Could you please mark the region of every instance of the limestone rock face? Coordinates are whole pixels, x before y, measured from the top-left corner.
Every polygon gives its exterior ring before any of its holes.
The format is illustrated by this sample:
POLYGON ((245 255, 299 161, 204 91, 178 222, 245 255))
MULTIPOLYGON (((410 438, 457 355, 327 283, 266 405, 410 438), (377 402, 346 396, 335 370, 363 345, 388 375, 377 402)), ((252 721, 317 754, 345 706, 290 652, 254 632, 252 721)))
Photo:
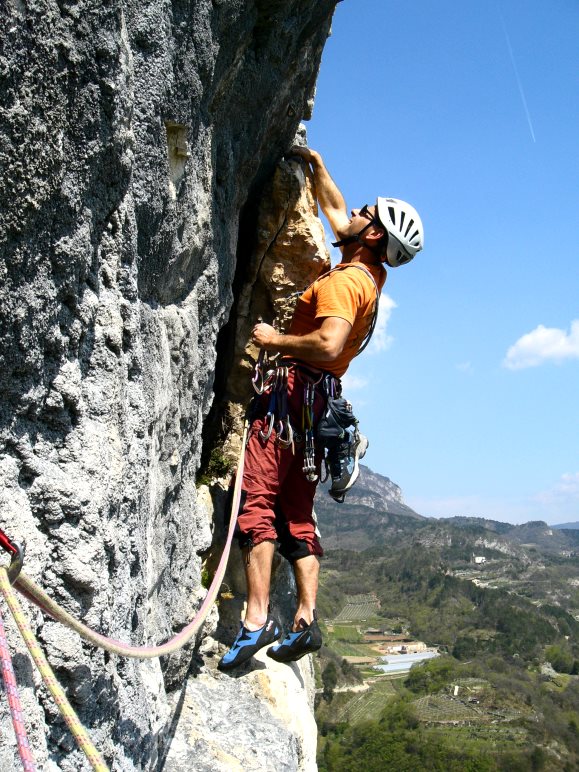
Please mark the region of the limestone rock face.
MULTIPOLYGON (((82 0, 3 0, 0 62, 0 524, 14 540, 27 542, 26 571, 70 612, 107 635, 138 644, 164 641, 191 619, 205 593, 201 580, 202 555, 212 543, 213 519, 199 500, 195 480, 201 453, 202 431, 213 397, 214 378, 228 373, 232 360, 218 341, 231 312, 252 306, 245 293, 255 252, 258 203, 279 158, 290 146, 301 118, 308 117, 322 48, 327 36, 335 0, 115 0, 97 4, 82 0)), ((157 769, 173 730, 174 707, 166 692, 184 681, 191 655, 147 662, 122 659, 92 648, 27 605, 33 627, 81 719, 113 770, 157 769)), ((89 768, 9 626, 32 746, 43 770, 80 770, 89 768)), ((0 700, 1 769, 18 769, 6 705, 0 700)), ((213 614, 205 632, 217 625, 213 614)))
POLYGON ((187 681, 179 697, 180 717, 177 732, 173 738, 164 761, 164 772, 181 772, 186 769, 201 772, 262 772, 293 772, 297 770, 316 771, 316 741, 317 731, 313 715, 313 699, 305 699, 307 683, 314 682, 310 657, 288 666, 275 663, 260 651, 254 658, 254 670, 239 677, 202 673, 194 680, 187 681))
POLYGON ((238 456, 243 412, 252 394, 251 375, 259 351, 250 342, 251 329, 259 319, 273 325, 281 332, 286 331, 294 309, 298 294, 323 272, 330 268, 330 259, 322 223, 318 218, 313 179, 308 166, 291 156, 279 163, 271 179, 265 188, 258 208, 256 229, 257 240, 249 262, 249 267, 237 301, 236 310, 225 329, 230 346, 229 355, 232 361, 222 391, 217 387, 217 394, 222 394, 222 401, 216 400, 214 408, 220 416, 224 414, 228 416, 228 424, 232 430, 225 438, 224 452, 231 460, 238 456))

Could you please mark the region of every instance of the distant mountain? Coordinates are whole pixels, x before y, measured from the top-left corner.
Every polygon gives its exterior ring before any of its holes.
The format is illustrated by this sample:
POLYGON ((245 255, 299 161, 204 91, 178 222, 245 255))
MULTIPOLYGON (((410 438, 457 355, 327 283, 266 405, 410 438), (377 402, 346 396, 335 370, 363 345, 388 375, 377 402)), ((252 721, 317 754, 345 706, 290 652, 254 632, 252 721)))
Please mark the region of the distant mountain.
POLYGON ((337 549, 360 551, 383 545, 400 545, 410 540, 434 548, 451 546, 468 557, 473 550, 478 554, 516 556, 527 563, 533 550, 548 554, 566 555, 579 551, 579 523, 556 526, 537 521, 516 525, 477 517, 425 518, 404 503, 401 489, 394 482, 362 465, 359 478, 341 505, 328 496, 329 480, 319 486, 315 501, 315 507, 324 546, 328 550, 337 549))
POLYGON ((412 530, 417 524, 429 521, 406 505, 403 500, 401 489, 388 478, 374 472, 361 464, 359 477, 354 487, 348 492, 345 502, 341 504, 334 501, 329 495, 330 479, 319 485, 315 501, 315 509, 323 539, 324 547, 328 549, 346 549, 363 550, 376 545, 395 532, 412 530))
POLYGON ((513 544, 528 548, 535 548, 547 553, 558 553, 571 550, 576 550, 579 546, 579 533, 566 533, 561 530, 542 521, 533 521, 519 525, 498 522, 481 518, 467 517, 454 517, 439 520, 440 522, 463 528, 482 528, 488 533, 495 533, 513 544))

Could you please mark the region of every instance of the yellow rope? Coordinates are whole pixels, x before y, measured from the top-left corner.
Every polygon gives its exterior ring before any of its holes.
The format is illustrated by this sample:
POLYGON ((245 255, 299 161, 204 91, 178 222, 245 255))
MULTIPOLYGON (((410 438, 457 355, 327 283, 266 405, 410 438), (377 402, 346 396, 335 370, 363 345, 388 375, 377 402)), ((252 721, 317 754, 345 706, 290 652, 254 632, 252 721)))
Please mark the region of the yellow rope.
MULTIPOLYGON (((211 585, 196 617, 179 633, 164 644, 147 647, 132 646, 106 637, 88 628, 55 603, 47 594, 23 573, 17 572, 14 582, 15 587, 29 600, 59 621, 77 632, 86 640, 111 652, 125 656, 144 659, 161 656, 175 652, 186 644, 200 628, 216 598, 224 576, 235 528, 240 500, 249 423, 246 418, 242 440, 242 448, 237 469, 229 528, 225 548, 211 585)), ((55 677, 29 626, 10 581, 8 569, 0 566, 0 589, 32 657, 77 743, 96 772, 109 772, 108 768, 83 727, 55 677)))
POLYGON ((0 566, 0 589, 12 614, 29 651, 36 664, 46 686, 52 695, 62 715, 79 746, 96 772, 108 772, 108 768, 98 751, 93 744, 69 702, 62 688, 55 678, 53 672, 32 631, 23 613, 22 609, 9 581, 6 568, 0 566))

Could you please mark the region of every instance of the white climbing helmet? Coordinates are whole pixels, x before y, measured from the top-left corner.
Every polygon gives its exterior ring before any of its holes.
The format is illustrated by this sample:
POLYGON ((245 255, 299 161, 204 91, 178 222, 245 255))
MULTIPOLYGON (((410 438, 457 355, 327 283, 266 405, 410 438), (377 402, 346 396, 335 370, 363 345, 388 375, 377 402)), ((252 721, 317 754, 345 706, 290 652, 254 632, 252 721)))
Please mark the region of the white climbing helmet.
POLYGON ((388 231, 388 238, 385 262, 392 267, 397 267, 408 262, 423 248, 424 240, 424 233, 422 221, 415 208, 406 202, 399 199, 378 197, 376 203, 376 211, 379 222, 388 231))

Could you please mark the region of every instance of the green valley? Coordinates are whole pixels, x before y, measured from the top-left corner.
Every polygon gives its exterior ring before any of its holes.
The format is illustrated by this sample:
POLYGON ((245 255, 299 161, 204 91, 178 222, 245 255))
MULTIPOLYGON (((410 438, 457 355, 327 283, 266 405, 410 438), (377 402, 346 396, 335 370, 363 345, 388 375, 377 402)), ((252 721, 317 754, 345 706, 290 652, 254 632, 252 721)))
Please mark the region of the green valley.
MULTIPOLYGON (((579 531, 571 529, 554 529, 541 522, 515 526, 475 518, 427 519, 407 509, 391 482, 363 467, 360 482, 352 492, 351 504, 332 505, 321 491, 315 504, 323 534, 328 533, 330 546, 322 563, 319 604, 325 643, 317 659, 318 689, 316 712, 319 730, 319 768, 329 772, 387 770, 576 770, 579 764, 579 531), (374 668, 386 653, 420 651, 433 650, 439 655, 402 672, 384 673, 374 668)), ((405 657, 395 653, 389 660, 402 662, 405 657)))

